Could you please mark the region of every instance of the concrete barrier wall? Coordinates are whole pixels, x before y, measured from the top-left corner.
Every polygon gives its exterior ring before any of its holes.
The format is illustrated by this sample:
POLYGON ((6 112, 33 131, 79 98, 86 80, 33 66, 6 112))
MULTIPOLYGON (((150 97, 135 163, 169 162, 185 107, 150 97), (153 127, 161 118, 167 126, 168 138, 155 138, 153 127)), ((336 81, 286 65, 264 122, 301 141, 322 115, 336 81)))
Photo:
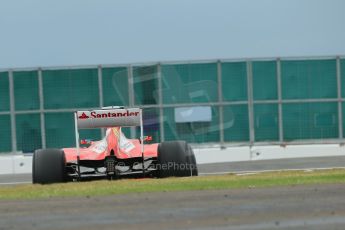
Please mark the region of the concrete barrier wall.
MULTIPOLYGON (((333 156, 345 156, 345 146, 333 144, 328 144, 326 145, 293 145, 284 147, 278 146, 260 146, 251 148, 247 146, 241 147, 229 147, 224 149, 216 148, 194 148, 197 164, 228 162, 242 161, 261 160, 273 159, 292 158, 318 157, 333 156)), ((0 174, 13 174, 32 173, 32 155, 9 155, 0 156, 0 174)))
POLYGON ((330 156, 338 156, 345 155, 345 147, 337 144, 326 144, 324 145, 292 145, 284 147, 279 146, 275 146, 241 147, 230 147, 225 149, 213 148, 208 148, 196 149, 194 150, 196 158, 198 164, 228 162, 240 161, 261 160, 291 158, 319 157, 330 156))
POLYGON ((32 155, 8 155, 6 156, 0 156, 0 174, 16 174, 31 173, 32 169, 32 155))

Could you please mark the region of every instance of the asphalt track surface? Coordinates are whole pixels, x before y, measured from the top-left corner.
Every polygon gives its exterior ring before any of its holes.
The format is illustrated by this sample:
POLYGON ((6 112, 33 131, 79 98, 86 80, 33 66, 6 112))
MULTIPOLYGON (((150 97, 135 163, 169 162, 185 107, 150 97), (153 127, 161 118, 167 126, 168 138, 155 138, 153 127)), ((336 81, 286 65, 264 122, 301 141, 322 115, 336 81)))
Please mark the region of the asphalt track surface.
MULTIPOLYGON (((0 230, 47 229, 51 230, 60 229, 82 230, 93 229, 193 229, 197 230, 216 229, 256 230, 285 229, 345 229, 345 183, 343 184, 296 186, 289 186, 270 188, 253 188, 222 190, 144 193, 100 197, 56 198, 34 200, 8 201, 0 201, 0 230)), ((336 168, 345 166, 345 157, 317 158, 229 163, 199 165, 201 174, 230 172, 245 173, 253 171, 265 171, 287 169, 336 168)), ((11 177, 1 176, 0 180, 12 183, 30 180, 31 176, 27 174, 11 177)))
POLYGON ((194 229, 203 230, 214 229, 259 230, 282 229, 311 229, 315 230, 328 229, 344 229, 345 223, 345 184, 338 185, 304 186, 255 189, 255 188, 209 191, 167 192, 122 195, 101 197, 61 198, 27 201, 0 201, 0 229, 23 230, 45 230, 66 229, 73 230, 104 229, 148 229, 152 230, 165 229, 194 229))

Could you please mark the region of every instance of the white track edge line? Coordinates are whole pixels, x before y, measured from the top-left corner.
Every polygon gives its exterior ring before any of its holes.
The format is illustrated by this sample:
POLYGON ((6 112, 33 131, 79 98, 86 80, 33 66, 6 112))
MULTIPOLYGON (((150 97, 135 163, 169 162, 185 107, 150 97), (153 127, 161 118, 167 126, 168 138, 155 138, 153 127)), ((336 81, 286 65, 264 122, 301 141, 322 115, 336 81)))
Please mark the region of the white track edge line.
POLYGON ((248 171, 224 171, 220 172, 204 173, 199 173, 199 175, 219 175, 230 174, 234 174, 238 175, 263 173, 269 172, 273 172, 292 171, 311 171, 322 170, 341 169, 345 169, 345 167, 326 167, 322 168, 307 168, 289 169, 278 169, 266 170, 248 171))
POLYGON ((0 185, 10 185, 25 184, 29 184, 33 182, 31 181, 24 181, 20 182, 1 182, 0 185))

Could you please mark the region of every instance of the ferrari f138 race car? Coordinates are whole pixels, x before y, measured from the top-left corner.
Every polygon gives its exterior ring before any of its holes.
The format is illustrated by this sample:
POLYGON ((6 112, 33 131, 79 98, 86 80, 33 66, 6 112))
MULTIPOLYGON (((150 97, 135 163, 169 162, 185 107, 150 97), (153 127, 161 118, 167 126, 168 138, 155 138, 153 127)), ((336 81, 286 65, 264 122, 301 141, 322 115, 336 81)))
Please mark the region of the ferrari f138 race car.
POLYGON ((32 175, 33 183, 57 183, 71 181, 76 181, 100 178, 116 179, 123 177, 156 177, 160 178, 176 176, 176 177, 197 176, 198 172, 194 153, 190 145, 183 141, 169 141, 160 143, 148 144, 144 144, 145 140, 143 133, 143 128, 142 109, 136 108, 111 107, 106 109, 79 111, 75 112, 75 124, 76 144, 76 148, 50 149, 44 149, 36 150, 33 156, 33 168, 32 175), (91 129, 94 128, 107 128, 105 137, 101 140, 97 141, 91 141, 79 140, 79 129, 91 129), (140 126, 140 139, 129 139, 122 133, 121 127, 140 126), (89 147, 80 147, 80 144, 89 144, 89 147))

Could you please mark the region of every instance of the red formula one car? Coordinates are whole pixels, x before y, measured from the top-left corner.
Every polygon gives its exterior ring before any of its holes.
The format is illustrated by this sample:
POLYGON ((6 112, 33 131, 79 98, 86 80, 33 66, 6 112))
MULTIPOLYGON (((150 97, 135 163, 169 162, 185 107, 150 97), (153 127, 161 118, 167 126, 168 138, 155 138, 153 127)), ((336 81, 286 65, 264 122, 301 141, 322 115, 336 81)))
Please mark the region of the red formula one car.
POLYGON ((122 177, 133 177, 148 176, 152 177, 189 176, 198 176, 198 171, 193 150, 190 145, 183 141, 173 141, 151 144, 143 144, 149 138, 144 138, 143 131, 142 110, 138 108, 112 108, 107 109, 80 111, 75 112, 76 148, 50 149, 44 149, 36 150, 33 156, 33 169, 32 173, 33 183, 56 183, 70 181, 77 181, 85 179, 102 178, 116 179, 122 177), (99 141, 89 141, 83 140, 79 143, 79 129, 88 129, 91 128, 107 128, 105 137, 99 141), (121 127, 128 127, 131 126, 141 126, 140 139, 129 139, 121 132, 121 127), (89 147, 80 147, 79 144, 89 144, 89 147))

